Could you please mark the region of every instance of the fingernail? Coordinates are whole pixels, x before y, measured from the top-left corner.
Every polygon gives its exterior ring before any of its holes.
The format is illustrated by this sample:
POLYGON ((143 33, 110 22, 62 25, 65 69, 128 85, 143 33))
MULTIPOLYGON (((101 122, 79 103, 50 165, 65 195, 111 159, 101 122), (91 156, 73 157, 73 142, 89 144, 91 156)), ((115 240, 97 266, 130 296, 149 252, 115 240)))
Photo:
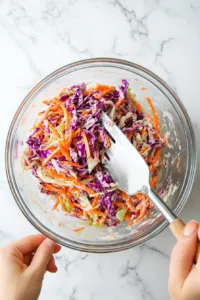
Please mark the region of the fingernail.
POLYGON ((56 265, 54 267, 54 272, 57 272, 58 269, 56 265))
POLYGON ((194 234, 195 230, 196 232, 198 228, 198 226, 197 222, 193 220, 194 221, 191 221, 185 226, 184 231, 183 233, 185 234, 183 235, 188 237, 194 234))
POLYGON ((57 250, 60 251, 61 250, 61 246, 57 244, 56 243, 57 250))

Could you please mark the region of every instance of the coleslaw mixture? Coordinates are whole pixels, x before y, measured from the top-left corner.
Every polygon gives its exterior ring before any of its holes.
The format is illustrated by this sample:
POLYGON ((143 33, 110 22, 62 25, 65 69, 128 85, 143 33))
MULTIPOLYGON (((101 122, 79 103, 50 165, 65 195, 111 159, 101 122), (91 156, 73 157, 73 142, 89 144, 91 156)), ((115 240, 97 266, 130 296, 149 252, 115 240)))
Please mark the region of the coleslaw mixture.
POLYGON ((115 226, 121 222, 127 221, 130 226, 147 216, 152 207, 151 202, 146 195, 139 193, 131 197, 123 193, 104 168, 105 153, 111 144, 110 138, 103 127, 101 121, 101 112, 105 111, 119 127, 144 158, 150 168, 151 176, 151 186, 155 188, 158 180, 158 172, 161 161, 161 151, 165 144, 165 140, 161 136, 158 116, 150 98, 146 98, 152 112, 145 114, 135 95, 131 93, 126 80, 122 81, 119 87, 99 84, 92 88, 87 88, 85 83, 66 88, 56 97, 50 100, 45 100, 46 110, 40 112, 27 141, 28 148, 24 151, 23 158, 24 169, 31 169, 33 174, 38 180, 41 193, 54 196, 55 200, 53 208, 55 210, 60 207, 69 215, 85 220, 92 226, 115 226))

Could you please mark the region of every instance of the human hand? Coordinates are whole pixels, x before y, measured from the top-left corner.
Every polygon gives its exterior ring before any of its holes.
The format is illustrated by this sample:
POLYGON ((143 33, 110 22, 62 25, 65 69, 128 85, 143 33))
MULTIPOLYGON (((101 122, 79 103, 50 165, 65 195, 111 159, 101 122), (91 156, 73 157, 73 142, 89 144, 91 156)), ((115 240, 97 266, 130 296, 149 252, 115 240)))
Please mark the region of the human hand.
POLYGON ((41 289, 44 276, 46 271, 53 273, 57 272, 57 268, 52 254, 60 251, 61 247, 42 235, 38 234, 39 235, 32 235, 12 243, 0 249, 0 300, 34 300, 38 299, 41 289))
POLYGON ((177 243, 172 252, 170 265, 169 284, 169 293, 172 300, 200 300, 200 256, 194 266, 195 256, 197 249, 197 243, 200 239, 200 232, 199 225, 194 221, 190 221, 185 227, 177 243))

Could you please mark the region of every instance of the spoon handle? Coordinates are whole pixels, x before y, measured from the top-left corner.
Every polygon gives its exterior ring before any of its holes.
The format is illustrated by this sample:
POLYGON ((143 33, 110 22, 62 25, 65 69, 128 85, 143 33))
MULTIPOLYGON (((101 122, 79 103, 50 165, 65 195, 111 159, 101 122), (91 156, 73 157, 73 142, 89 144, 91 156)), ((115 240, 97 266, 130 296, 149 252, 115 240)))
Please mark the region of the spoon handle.
POLYGON ((180 236, 185 226, 185 223, 181 220, 179 218, 175 219, 171 224, 170 222, 169 227, 171 231, 176 238, 178 241, 178 239, 180 236))
POLYGON ((155 192, 151 187, 150 190, 148 192, 148 196, 149 196, 151 200, 157 208, 163 215, 170 224, 177 219, 177 217, 167 205, 155 192))

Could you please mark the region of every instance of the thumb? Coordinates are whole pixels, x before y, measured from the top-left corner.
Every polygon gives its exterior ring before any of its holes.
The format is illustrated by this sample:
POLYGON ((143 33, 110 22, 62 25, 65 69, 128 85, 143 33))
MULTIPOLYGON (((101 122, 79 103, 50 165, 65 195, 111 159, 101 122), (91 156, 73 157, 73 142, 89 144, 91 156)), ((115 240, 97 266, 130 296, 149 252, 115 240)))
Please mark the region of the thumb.
POLYGON ((30 265, 29 270, 30 270, 32 274, 36 274, 37 278, 37 280, 42 281, 45 273, 46 271, 47 266, 50 261, 56 245, 53 241, 49 239, 45 239, 40 245, 35 253, 35 254, 30 265))
POLYGON ((190 221, 185 227, 177 243, 172 252, 170 265, 169 276, 169 286, 176 286, 180 288, 182 288, 184 282, 191 270, 195 259, 196 250, 197 246, 197 233, 199 225, 194 221, 190 221))

